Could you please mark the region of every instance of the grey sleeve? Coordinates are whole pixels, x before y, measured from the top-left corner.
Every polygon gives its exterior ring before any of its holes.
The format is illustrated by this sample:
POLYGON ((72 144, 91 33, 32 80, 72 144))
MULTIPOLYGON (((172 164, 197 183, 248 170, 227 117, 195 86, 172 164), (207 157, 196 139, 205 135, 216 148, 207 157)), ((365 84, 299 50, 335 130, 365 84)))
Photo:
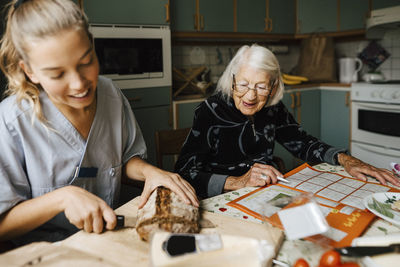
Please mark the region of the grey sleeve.
POLYGON ((30 186, 23 166, 23 154, 22 147, 18 142, 18 135, 14 132, 6 127, 5 122, 1 119, 0 131, 1 135, 0 140, 1 153, 0 154, 0 214, 2 214, 20 202, 30 198, 31 196, 30 186))
POLYGON ((207 191, 208 197, 212 197, 220 194, 223 193, 224 186, 228 175, 226 175, 212 174, 209 181, 207 191))
POLYGON ((337 156, 339 153, 343 153, 349 155, 351 154, 346 149, 342 149, 331 147, 326 152, 323 159, 326 163, 328 163, 332 165, 339 165, 339 163, 337 160, 337 156))

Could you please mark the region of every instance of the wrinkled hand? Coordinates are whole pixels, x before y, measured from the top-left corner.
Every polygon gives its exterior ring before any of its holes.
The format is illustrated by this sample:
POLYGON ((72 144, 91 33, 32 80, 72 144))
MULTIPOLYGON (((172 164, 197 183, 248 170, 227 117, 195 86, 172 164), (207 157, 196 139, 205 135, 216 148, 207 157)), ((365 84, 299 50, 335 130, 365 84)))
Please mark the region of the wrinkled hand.
POLYGON ((159 186, 163 186, 170 189, 178 195, 185 203, 190 204, 197 207, 199 206, 199 202, 197 198, 196 193, 193 187, 177 173, 173 173, 156 168, 152 168, 152 172, 146 177, 143 191, 141 195, 141 200, 138 209, 142 208, 145 204, 153 191, 159 186))
POLYGON ((263 186, 269 184, 276 184, 278 181, 276 176, 283 176, 279 171, 272 166, 258 163, 255 163, 244 175, 237 177, 228 177, 226 181, 224 189, 227 191, 236 190, 240 188, 251 186, 263 186))
POLYGON ((100 198, 82 188, 74 186, 68 186, 58 190, 63 190, 63 209, 66 216, 70 223, 74 225, 79 229, 82 229, 87 232, 101 233, 103 231, 104 221, 106 224, 106 229, 114 229, 116 225, 116 216, 112 208, 108 206, 106 202, 100 198))
POLYGON ((377 168, 358 159, 354 157, 341 153, 338 157, 339 162, 345 169, 349 174, 358 179, 365 181, 367 181, 367 175, 376 178, 381 184, 385 185, 389 182, 396 186, 400 186, 400 180, 389 170, 381 168, 377 168))

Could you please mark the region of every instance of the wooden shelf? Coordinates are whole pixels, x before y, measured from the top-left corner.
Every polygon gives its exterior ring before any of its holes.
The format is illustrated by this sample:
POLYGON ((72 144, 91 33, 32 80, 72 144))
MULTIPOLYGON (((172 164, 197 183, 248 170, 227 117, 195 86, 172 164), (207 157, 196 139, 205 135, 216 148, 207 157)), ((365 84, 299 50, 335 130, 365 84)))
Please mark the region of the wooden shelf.
MULTIPOLYGON (((316 33, 302 34, 281 34, 259 33, 249 33, 227 32, 172 32, 171 34, 172 40, 174 44, 185 43, 189 42, 196 43, 237 43, 254 42, 254 41, 267 43, 274 42, 297 42, 302 39, 309 37, 316 33)), ((332 37, 337 41, 354 40, 361 40, 365 39, 365 29, 360 29, 358 30, 352 30, 336 32, 326 32, 318 33, 318 35, 332 37)))

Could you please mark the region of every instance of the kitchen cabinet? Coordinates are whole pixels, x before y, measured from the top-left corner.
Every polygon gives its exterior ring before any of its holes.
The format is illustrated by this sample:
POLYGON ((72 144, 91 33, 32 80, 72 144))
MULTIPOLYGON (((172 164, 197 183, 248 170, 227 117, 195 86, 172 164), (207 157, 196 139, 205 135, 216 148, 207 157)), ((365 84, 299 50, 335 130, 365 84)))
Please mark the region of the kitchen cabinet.
POLYGON ((400 5, 400 1, 398 0, 372 0, 372 9, 377 9, 400 5))
POLYGON ((234 28, 234 19, 233 0, 217 0, 219 1, 211 0, 198 0, 200 3, 199 8, 200 14, 199 12, 198 20, 199 30, 207 32, 233 32, 234 28))
POLYGON ((338 30, 342 31, 358 29, 364 29, 366 20, 369 10, 368 1, 362 0, 337 0, 340 1, 340 22, 338 30))
POLYGON ((174 129, 183 128, 191 128, 193 123, 194 113, 194 112, 198 105, 206 99, 207 98, 199 98, 197 99, 183 100, 179 100, 173 101, 173 108, 172 106, 173 114, 173 127, 174 129))
POLYGON ((253 0, 250 5, 247 0, 237 0, 237 32, 248 33, 265 33, 263 32, 285 34, 294 33, 295 17, 295 6, 293 0, 253 0))
POLYGON ((171 0, 170 13, 171 11, 171 31, 180 31, 184 32, 191 31, 196 31, 197 29, 196 4, 196 0, 171 0))
POLYGON ((171 29, 174 31, 193 31, 216 32, 233 32, 234 28, 234 15, 233 0, 220 0, 216 1, 212 0, 171 0, 171 29))
POLYGON ((91 1, 83 1, 84 9, 89 19, 90 24, 91 23, 120 24, 132 24, 155 25, 165 25, 169 24, 169 0, 148 0, 144 1, 136 0, 116 0, 112 1, 104 0, 91 1))
POLYGON ((158 130, 171 129, 170 121, 170 115, 171 93, 169 87, 157 87, 153 88, 124 89, 122 91, 127 98, 132 108, 134 114, 142 131, 147 147, 147 161, 155 166, 156 164, 155 132, 158 130))
POLYGON ((300 34, 305 33, 332 32, 337 31, 337 5, 337 0, 296 0, 297 8, 296 6, 297 12, 296 33, 300 34))
MULTIPOLYGON (((282 101, 285 105, 289 111, 293 115, 296 120, 302 127, 307 133, 317 138, 321 137, 320 136, 321 122, 321 115, 320 90, 316 88, 308 90, 303 89, 304 91, 299 90, 290 92, 285 92, 282 101)), ((286 169, 288 171, 302 164, 304 162, 294 157, 282 146, 276 142, 274 154, 284 160, 286 169)))
POLYGON ((350 92, 348 91, 326 90, 322 89, 321 92, 321 140, 330 145, 340 148, 344 148, 349 149, 350 115, 350 111, 349 106, 350 100, 349 98, 350 92))

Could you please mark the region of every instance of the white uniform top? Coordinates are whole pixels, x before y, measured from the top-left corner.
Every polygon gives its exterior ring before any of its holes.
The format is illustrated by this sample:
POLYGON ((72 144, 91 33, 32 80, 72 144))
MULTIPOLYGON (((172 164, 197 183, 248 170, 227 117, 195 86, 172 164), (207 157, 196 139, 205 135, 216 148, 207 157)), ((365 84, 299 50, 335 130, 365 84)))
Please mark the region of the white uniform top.
MULTIPOLYGON (((73 184, 84 188, 100 197, 113 207, 118 203, 122 165, 134 156, 146 157, 146 148, 142 134, 128 102, 120 90, 115 88, 110 79, 99 76, 97 88, 97 105, 95 117, 86 142, 68 120, 52 103, 45 92, 41 91, 40 100, 44 116, 48 120, 50 129, 46 129, 36 117, 32 125, 33 110, 27 101, 23 101, 19 107, 15 96, 11 96, 0 102, 0 215, 22 201, 40 196, 61 187, 73 184), (87 168, 97 168, 97 175, 93 177, 73 177, 78 165, 83 171, 87 168)), ((55 238, 46 238, 46 240, 59 239, 77 230, 66 219, 63 212, 40 228, 66 231, 63 235, 55 238)))

